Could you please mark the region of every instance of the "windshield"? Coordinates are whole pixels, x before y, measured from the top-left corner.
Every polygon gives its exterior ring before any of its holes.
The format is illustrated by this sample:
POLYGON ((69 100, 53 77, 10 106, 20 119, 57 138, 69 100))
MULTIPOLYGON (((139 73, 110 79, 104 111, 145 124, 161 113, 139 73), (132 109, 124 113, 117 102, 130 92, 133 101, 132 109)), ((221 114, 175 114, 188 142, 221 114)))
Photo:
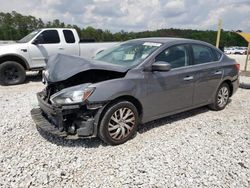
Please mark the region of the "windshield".
POLYGON ((126 42, 112 48, 103 51, 96 55, 94 59, 105 62, 124 66, 125 67, 130 67, 139 64, 162 45, 162 43, 149 42, 141 41, 129 41, 131 42, 126 42))
POLYGON ((30 41, 34 38, 34 36, 40 32, 40 30, 36 30, 26 36, 17 42, 20 43, 26 43, 30 41))

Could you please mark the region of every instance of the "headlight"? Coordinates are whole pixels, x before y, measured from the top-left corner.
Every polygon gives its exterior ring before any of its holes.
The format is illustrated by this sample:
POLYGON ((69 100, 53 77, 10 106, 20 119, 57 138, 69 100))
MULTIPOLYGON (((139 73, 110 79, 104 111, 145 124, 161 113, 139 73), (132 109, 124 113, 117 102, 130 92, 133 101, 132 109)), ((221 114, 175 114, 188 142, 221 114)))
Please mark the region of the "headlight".
POLYGON ((54 104, 73 104, 82 102, 88 99, 89 95, 90 97, 93 92, 94 92, 95 88, 87 86, 91 84, 83 84, 81 85, 64 89, 56 93, 51 96, 50 101, 54 104))
POLYGON ((43 70, 42 73, 42 83, 46 85, 47 85, 47 80, 49 76, 49 74, 48 70, 43 70))

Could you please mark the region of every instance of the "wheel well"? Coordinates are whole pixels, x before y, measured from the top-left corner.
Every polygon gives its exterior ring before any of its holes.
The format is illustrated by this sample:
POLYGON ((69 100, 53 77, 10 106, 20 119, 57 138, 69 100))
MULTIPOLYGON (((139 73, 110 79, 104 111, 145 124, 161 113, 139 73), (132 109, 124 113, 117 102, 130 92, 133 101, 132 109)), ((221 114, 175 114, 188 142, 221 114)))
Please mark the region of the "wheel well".
POLYGON ((230 91, 230 95, 229 95, 231 98, 233 91, 233 86, 231 81, 230 80, 226 80, 222 83, 224 83, 228 84, 230 91))
POLYGON ((108 108, 110 106, 115 103, 119 101, 128 101, 132 103, 137 108, 139 117, 139 120, 141 120, 143 111, 142 106, 138 99, 137 99, 134 97, 127 95, 125 96, 121 96, 117 98, 116 98, 108 103, 101 113, 100 117, 99 118, 99 122, 100 122, 102 118, 104 115, 104 114, 108 108))
POLYGON ((141 117, 143 111, 142 110, 142 106, 138 99, 134 98, 136 97, 128 96, 122 96, 117 98, 113 100, 112 99, 112 103, 116 103, 115 102, 123 100, 131 102, 136 107, 138 111, 139 117, 141 117))
POLYGON ((28 69, 28 67, 25 61, 21 58, 17 56, 13 55, 8 55, 6 56, 0 57, 0 64, 7 61, 13 61, 17 62, 23 66, 26 71, 28 69))

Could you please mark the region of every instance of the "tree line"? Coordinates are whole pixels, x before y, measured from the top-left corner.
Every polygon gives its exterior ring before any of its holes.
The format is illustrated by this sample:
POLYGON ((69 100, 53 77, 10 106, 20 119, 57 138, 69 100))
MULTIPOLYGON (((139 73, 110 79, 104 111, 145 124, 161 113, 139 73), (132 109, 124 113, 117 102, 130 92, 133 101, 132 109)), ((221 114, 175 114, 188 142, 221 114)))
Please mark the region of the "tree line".
MULTIPOLYGON (((204 31, 203 30, 183 29, 167 28, 169 29, 161 29, 153 31, 131 32, 126 32, 122 30, 119 32, 113 33, 108 30, 97 29, 92 27, 80 28, 79 26, 75 25, 66 24, 58 19, 52 20, 54 21, 44 22, 41 18, 37 18, 33 16, 26 16, 14 11, 10 13, 0 12, 0 40, 18 40, 22 38, 28 34, 32 31, 39 28, 75 28, 82 39, 93 39, 97 41, 123 41, 131 39, 139 38, 152 37, 180 37, 185 38, 202 40, 215 45, 216 41, 217 31, 208 30, 204 31)), ((222 30, 220 42, 222 46, 248 46, 245 40, 237 34, 235 32, 222 30)))

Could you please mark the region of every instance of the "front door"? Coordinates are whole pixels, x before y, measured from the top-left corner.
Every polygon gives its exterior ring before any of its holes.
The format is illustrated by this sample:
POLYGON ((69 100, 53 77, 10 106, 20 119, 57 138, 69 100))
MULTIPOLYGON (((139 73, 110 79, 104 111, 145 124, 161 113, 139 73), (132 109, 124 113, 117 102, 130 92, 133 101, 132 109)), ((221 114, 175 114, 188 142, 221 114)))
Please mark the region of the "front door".
POLYGON ((166 114, 191 107, 192 105, 195 77, 192 68, 186 67, 190 64, 189 48, 185 45, 178 45, 168 48, 161 53, 155 58, 155 62, 162 61, 167 62, 171 65, 172 69, 167 72, 161 72, 157 71, 151 72, 145 72, 145 78, 148 79, 148 85, 146 101, 147 107, 143 109, 145 109, 145 116, 150 116, 155 118, 163 116, 166 114))
POLYGON ((29 48, 31 61, 34 66, 32 67, 44 67, 49 56, 54 55, 58 53, 62 53, 63 48, 62 47, 62 43, 60 40, 60 38, 57 30, 45 30, 37 36, 35 40, 35 44, 30 44, 29 48))

